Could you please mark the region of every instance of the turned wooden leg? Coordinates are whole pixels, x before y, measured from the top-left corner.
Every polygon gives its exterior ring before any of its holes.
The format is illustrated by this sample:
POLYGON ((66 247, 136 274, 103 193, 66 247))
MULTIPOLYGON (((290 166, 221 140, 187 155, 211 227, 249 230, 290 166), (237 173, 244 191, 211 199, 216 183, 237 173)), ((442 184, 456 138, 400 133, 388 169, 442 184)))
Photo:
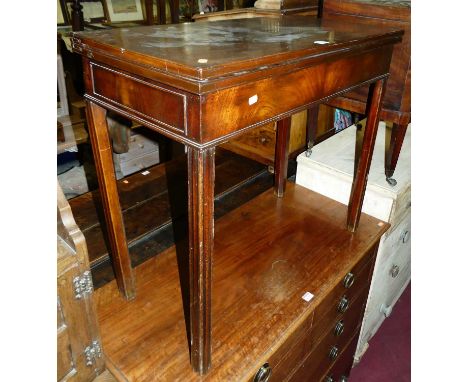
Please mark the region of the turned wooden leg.
POLYGON ((312 149, 314 145, 316 137, 318 124, 319 105, 315 105, 307 110, 307 124, 306 129, 307 149, 305 153, 306 157, 310 157, 312 153, 312 149))
POLYGON ((211 363, 211 293, 212 271, 212 260, 214 233, 214 191, 215 169, 215 149, 211 148, 203 150, 188 147, 188 169, 189 233, 190 301, 191 361, 192 367, 196 372, 203 374, 207 372, 211 363))
POLYGON ((390 142, 385 152, 385 173, 387 182, 394 187, 398 182, 392 178, 394 173, 404 139, 408 125, 402 125, 394 123, 392 127, 390 142))
POLYGON ((108 127, 106 119, 106 110, 94 103, 86 101, 86 108, 89 131, 98 179, 101 198, 104 210, 109 241, 111 248, 111 257, 118 287, 126 299, 133 299, 135 296, 135 285, 127 243, 123 218, 121 210, 115 175, 111 144, 109 138, 108 127))
POLYGON ((274 192, 278 197, 282 197, 284 193, 287 175, 289 152, 289 144, 291 120, 291 117, 287 117, 277 122, 276 131, 275 161, 274 166, 274 192))
POLYGON ((363 139, 362 148, 352 186, 348 208, 347 227, 352 233, 357 229, 361 212, 367 182, 367 178, 370 167, 378 127, 383 95, 386 83, 386 79, 381 79, 370 86, 369 97, 367 104, 367 121, 363 139))

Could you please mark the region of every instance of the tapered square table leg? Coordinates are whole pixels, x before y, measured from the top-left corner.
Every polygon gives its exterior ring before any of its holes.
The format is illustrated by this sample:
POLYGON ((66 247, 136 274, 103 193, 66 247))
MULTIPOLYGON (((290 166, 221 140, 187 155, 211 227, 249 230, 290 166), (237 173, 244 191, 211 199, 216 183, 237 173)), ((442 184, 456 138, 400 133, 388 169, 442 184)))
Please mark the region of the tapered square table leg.
POLYGON ((110 141, 106 116, 106 110, 93 102, 87 101, 86 108, 89 131, 98 179, 100 192, 104 211, 109 242, 111 247, 111 257, 117 283, 120 291, 126 299, 133 299, 135 296, 135 285, 127 243, 123 219, 116 182, 112 151, 112 147, 110 141))
POLYGON ((214 232, 214 191, 215 169, 215 148, 201 150, 188 146, 188 180, 189 223, 190 311, 191 353, 191 363, 194 370, 202 375, 207 372, 211 363, 211 299, 212 263, 214 232))
POLYGON ((274 191, 277 197, 282 197, 284 193, 287 175, 289 152, 290 129, 291 125, 291 117, 287 117, 277 122, 276 133, 275 161, 274 166, 274 191))
POLYGON ((369 95, 367 106, 367 121, 363 139, 362 147, 354 177, 348 206, 347 227, 349 231, 354 232, 358 226, 367 183, 367 179, 372 157, 378 128, 380 111, 382 106, 382 101, 386 83, 386 79, 380 79, 370 86, 369 95))

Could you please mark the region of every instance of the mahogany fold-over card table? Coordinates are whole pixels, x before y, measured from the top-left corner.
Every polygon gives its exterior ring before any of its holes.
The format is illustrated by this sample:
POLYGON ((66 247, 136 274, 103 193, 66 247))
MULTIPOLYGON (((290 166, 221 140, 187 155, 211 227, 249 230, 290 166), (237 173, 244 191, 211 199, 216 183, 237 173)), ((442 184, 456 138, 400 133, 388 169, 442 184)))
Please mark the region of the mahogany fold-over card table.
POLYGON ((139 122, 145 126, 186 145, 188 158, 188 167, 191 363, 194 370, 202 374, 209 370, 211 359, 211 289, 214 225, 213 211, 214 155, 216 146, 253 128, 269 122, 278 121, 275 161, 275 192, 278 197, 283 197, 287 168, 289 131, 291 115, 361 86, 370 86, 367 114, 367 127, 351 193, 347 219, 348 230, 353 232, 357 229, 379 118, 380 109, 394 44, 402 40, 402 30, 348 25, 301 16, 285 16, 277 19, 265 18, 229 20, 216 22, 138 27, 74 33, 72 39, 73 50, 83 55, 88 123, 105 215, 114 268, 119 289, 128 300, 135 297, 135 288, 116 184, 105 111, 110 110, 139 122))

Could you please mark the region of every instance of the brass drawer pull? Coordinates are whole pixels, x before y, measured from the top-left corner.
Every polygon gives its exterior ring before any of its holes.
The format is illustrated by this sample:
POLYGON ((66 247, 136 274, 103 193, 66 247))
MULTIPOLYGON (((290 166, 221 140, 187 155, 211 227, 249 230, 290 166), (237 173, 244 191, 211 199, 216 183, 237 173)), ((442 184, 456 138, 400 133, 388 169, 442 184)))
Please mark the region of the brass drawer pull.
POLYGON ((349 379, 345 376, 341 376, 340 380, 338 381, 341 382, 347 382, 348 380, 349 379))
POLYGON ((396 278, 398 276, 400 269, 398 265, 393 265, 389 273, 390 273, 390 274, 392 278, 396 278))
POLYGON ((260 368, 257 372, 253 380, 253 382, 266 382, 270 379, 272 372, 271 368, 269 364, 270 363, 265 363, 264 365, 260 367, 260 368))
POLYGON ((344 277, 343 283, 345 288, 349 288, 354 284, 355 278, 354 274, 350 272, 344 277))
POLYGON ((349 301, 347 297, 345 296, 343 296, 339 302, 338 307, 338 311, 342 313, 346 312, 349 307, 349 301))
POLYGON ((409 240, 410 236, 410 232, 407 230, 403 232, 402 232, 400 236, 400 238, 403 244, 407 243, 409 240))
POLYGON ((329 376, 326 376, 323 382, 334 382, 334 381, 333 377, 329 376))
POLYGON ((332 346, 331 350, 330 348, 329 356, 330 360, 334 361, 338 356, 339 352, 339 350, 336 346, 332 346))
POLYGON ((340 336, 344 331, 344 324, 343 320, 340 320, 336 325, 334 331, 334 335, 336 336, 340 336))

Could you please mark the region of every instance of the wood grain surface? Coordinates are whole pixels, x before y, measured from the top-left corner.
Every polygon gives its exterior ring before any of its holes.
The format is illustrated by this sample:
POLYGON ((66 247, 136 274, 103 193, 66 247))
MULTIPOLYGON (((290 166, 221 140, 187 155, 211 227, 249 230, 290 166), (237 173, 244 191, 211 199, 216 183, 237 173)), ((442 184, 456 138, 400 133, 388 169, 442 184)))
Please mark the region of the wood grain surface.
POLYGON ((247 381, 288 337, 311 313, 345 275, 377 242, 388 226, 367 215, 362 216, 359 231, 351 233, 345 229, 346 207, 290 182, 284 197, 279 199, 269 190, 221 218, 216 225, 212 296, 213 338, 212 368, 203 378, 193 373, 190 364, 188 327, 184 318, 184 300, 187 294, 184 287, 188 273, 183 271, 183 256, 172 248, 136 268, 139 294, 134 301, 126 302, 120 298, 115 282, 110 283, 97 291, 97 308, 108 368, 122 381, 247 381), (301 297, 307 290, 316 296, 310 303, 306 303, 301 297))

